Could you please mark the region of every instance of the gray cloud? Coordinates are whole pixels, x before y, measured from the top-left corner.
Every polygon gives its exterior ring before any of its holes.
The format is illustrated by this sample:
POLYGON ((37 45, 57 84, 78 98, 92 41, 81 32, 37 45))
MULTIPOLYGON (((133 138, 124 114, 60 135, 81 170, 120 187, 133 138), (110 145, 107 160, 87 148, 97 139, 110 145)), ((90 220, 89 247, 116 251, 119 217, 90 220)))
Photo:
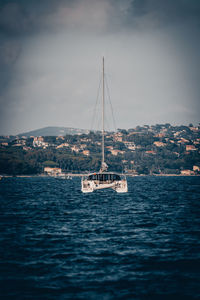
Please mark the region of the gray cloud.
POLYGON ((197 22, 199 25, 200 7, 200 2, 197 0, 186 1, 184 0, 174 0, 176 1, 170 0, 165 1, 163 0, 133 0, 130 9, 130 18, 134 21, 134 17, 139 18, 142 20, 147 19, 152 20, 152 24, 155 27, 160 25, 175 24, 182 22, 185 23, 186 21, 197 22), (154 23, 153 21, 154 18, 154 23))
POLYGON ((50 125, 90 128, 93 108, 96 98, 101 69, 101 56, 106 56, 106 72, 118 127, 130 128, 139 124, 164 122, 179 123, 199 122, 199 55, 200 51, 199 34, 200 6, 199 1, 169 0, 164 1, 152 0, 76 0, 66 1, 62 0, 27 1, 18 1, 0 1, 0 63, 1 67, 0 76, 1 133, 14 133, 50 125))

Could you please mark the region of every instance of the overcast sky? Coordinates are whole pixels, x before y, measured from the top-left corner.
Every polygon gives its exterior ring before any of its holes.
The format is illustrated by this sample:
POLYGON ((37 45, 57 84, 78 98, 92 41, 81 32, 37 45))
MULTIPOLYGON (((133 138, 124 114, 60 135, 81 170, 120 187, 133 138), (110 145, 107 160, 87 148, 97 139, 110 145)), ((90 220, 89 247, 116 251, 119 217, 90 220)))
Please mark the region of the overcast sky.
POLYGON ((0 0, 0 123, 0 134, 15 134, 47 126, 61 126, 90 129, 101 73, 102 56, 105 56, 105 70, 116 121, 117 128, 132 128, 138 125, 162 123, 181 124, 187 125, 192 122, 195 126, 199 123, 200 101, 200 0, 44 0, 40 1, 30 0, 0 0))

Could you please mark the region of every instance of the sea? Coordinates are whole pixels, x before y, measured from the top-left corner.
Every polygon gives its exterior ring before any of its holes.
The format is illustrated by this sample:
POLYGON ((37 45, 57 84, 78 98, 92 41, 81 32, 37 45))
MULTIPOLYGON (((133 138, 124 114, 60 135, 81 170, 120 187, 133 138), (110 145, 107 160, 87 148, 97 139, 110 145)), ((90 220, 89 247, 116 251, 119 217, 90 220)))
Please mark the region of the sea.
POLYGON ((41 300, 84 299, 106 300, 115 299, 154 299, 179 299, 183 300, 200 299, 200 177, 172 177, 140 176, 128 178, 128 194, 118 194, 111 190, 103 190, 84 195, 81 191, 81 181, 79 177, 68 180, 48 177, 4 178, 0 181, 0 299, 30 300, 35 299, 41 300))

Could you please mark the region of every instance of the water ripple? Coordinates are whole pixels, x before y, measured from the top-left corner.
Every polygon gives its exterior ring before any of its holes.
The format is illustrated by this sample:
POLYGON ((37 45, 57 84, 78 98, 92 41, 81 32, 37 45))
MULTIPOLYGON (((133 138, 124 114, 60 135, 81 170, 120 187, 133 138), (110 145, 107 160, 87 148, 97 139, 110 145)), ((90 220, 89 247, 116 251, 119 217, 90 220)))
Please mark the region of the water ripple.
POLYGON ((200 299, 200 293, 200 190, 200 177, 137 177, 128 179, 129 192, 123 195, 119 195, 112 191, 100 191, 87 195, 80 192, 80 179, 62 180, 34 177, 36 178, 3 178, 0 183, 0 271, 1 299, 128 299, 200 299))

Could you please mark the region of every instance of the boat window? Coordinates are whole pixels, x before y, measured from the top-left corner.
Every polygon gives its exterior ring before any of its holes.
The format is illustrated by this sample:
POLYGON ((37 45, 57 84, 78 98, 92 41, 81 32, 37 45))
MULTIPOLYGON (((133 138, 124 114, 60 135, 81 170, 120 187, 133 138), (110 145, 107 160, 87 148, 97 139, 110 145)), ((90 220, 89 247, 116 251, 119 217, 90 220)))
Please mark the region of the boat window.
POLYGON ((102 182, 103 181, 117 181, 121 180, 120 176, 117 174, 107 173, 109 174, 93 174, 88 176, 88 180, 97 180, 102 182))
POLYGON ((113 180, 120 180, 120 176, 116 174, 113 174, 113 180))
POLYGON ((89 175, 88 179, 91 180, 99 180, 97 178, 97 174, 92 174, 94 175, 89 175))

